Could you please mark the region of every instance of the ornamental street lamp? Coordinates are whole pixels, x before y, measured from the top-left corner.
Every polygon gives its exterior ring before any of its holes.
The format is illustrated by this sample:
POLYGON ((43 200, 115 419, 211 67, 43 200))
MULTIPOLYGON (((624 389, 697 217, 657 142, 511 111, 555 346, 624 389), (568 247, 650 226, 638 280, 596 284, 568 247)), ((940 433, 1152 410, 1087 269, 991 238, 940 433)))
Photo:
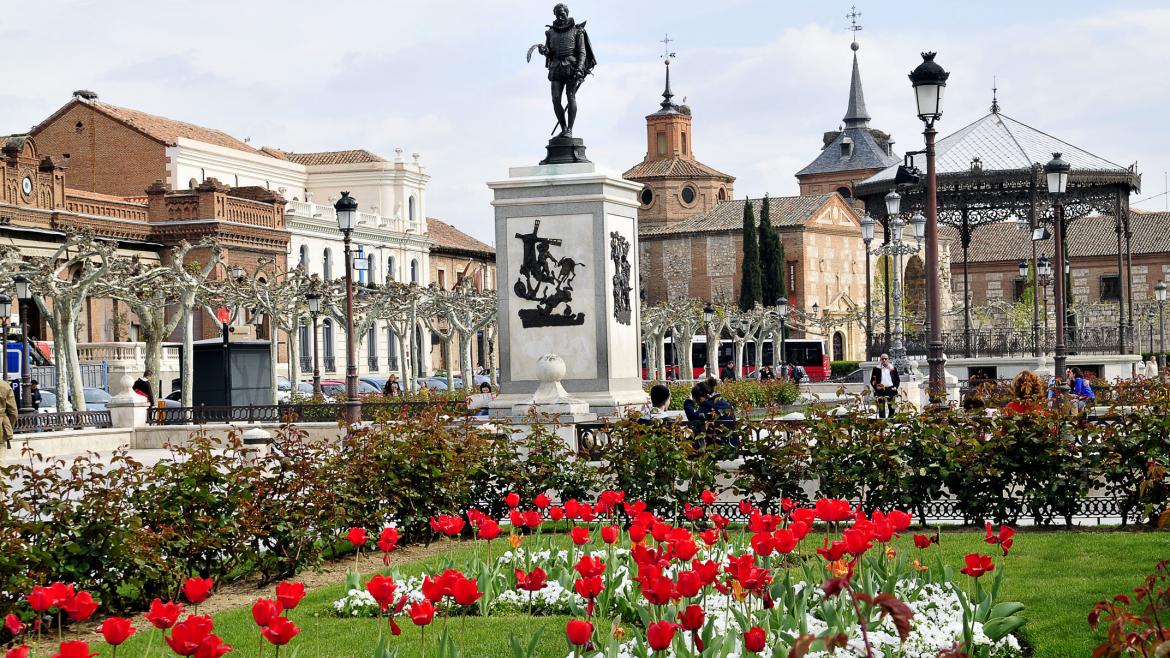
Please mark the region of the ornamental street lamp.
POLYGON ((1046 344, 1047 326, 1047 289, 1053 282, 1053 272, 1051 262, 1047 256, 1042 255, 1037 262, 1037 270, 1038 274, 1037 281, 1044 291, 1043 316, 1043 328, 1046 344))
POLYGON ((26 414, 36 413, 32 404, 30 363, 30 347, 28 339, 27 308, 32 300, 32 295, 30 281, 24 276, 19 274, 12 278, 18 300, 22 340, 21 373, 21 396, 19 414, 26 414))
POLYGON ((908 75, 915 91, 918 116, 925 126, 924 136, 927 165, 925 245, 925 258, 928 317, 929 327, 928 352, 929 376, 927 389, 931 404, 942 404, 945 400, 945 365, 941 329, 941 296, 938 269, 938 228, 937 183, 934 124, 941 117, 943 96, 949 73, 934 61, 935 52, 922 53, 923 62, 908 75))
POLYGON ((1054 352, 1054 368, 1058 383, 1057 388, 1062 394, 1068 391, 1067 380, 1064 376, 1067 353, 1065 305, 1066 268, 1065 263, 1065 236, 1063 196, 1066 192, 1071 166, 1060 158, 1061 153, 1053 153, 1053 159, 1044 166, 1049 196, 1052 198, 1053 206, 1055 269, 1059 273, 1054 282, 1056 337, 1054 352))
POLYGON ((1147 327, 1149 346, 1149 350, 1152 356, 1154 352, 1154 325, 1155 313, 1152 307, 1147 310, 1147 327))
POLYGON ((785 297, 779 297, 776 302, 777 313, 780 320, 780 338, 779 353, 781 367, 786 363, 784 350, 786 317, 789 311, 788 299, 785 297))
POLYGON ((1162 377, 1165 377, 1166 359, 1166 354, 1164 316, 1164 308, 1167 297, 1167 285, 1160 279, 1154 287, 1155 297, 1158 306, 1159 322, 1159 341, 1158 360, 1159 372, 1162 377))
POLYGON ((0 331, 3 337, 2 348, 2 364, 0 364, 0 369, 2 369, 2 380, 8 382, 8 326, 11 313, 11 298, 4 294, 0 293, 0 331))
POLYGON ((317 322, 321 307, 322 297, 320 293, 314 291, 306 294, 306 300, 312 323, 313 351, 313 373, 312 378, 313 394, 315 398, 321 396, 321 382, 319 361, 318 338, 318 326, 317 322))
POLYGON ((871 270, 870 261, 871 257, 870 248, 875 236, 875 222, 867 211, 860 224, 865 253, 866 308, 866 360, 872 358, 871 352, 873 339, 872 326, 872 309, 871 270))
MULTIPOLYGON (((703 310, 706 345, 706 360, 705 371, 708 377, 714 376, 716 371, 713 367, 712 354, 712 337, 711 326, 715 318, 715 310, 711 303, 707 303, 703 310)), ((688 374, 688 377, 693 376, 693 372, 688 374)), ((717 348, 714 352, 717 358, 717 348)), ((676 345, 676 353, 679 346, 676 345)))
POLYGON ((361 405, 358 395, 358 379, 356 361, 356 345, 354 333, 353 284, 353 266, 351 248, 351 235, 356 223, 358 212, 358 202, 345 191, 341 191, 341 197, 334 205, 339 227, 343 235, 345 268, 346 312, 346 385, 345 420, 350 424, 359 423, 361 415, 361 405))

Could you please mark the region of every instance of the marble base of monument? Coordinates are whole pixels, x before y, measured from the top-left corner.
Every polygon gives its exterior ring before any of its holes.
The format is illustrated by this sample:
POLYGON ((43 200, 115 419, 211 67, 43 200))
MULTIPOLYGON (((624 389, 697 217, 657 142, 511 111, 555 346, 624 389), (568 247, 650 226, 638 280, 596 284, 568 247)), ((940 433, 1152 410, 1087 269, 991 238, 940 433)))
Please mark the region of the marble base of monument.
POLYGON ((494 193, 496 233, 501 395, 488 407, 491 417, 512 417, 514 411, 535 406, 574 416, 585 406, 589 414, 616 415, 647 402, 641 379, 637 219, 639 185, 600 170, 591 162, 578 162, 511 168, 507 179, 487 183, 494 193), (562 362, 564 370, 557 379, 567 395, 533 400, 551 356, 562 362))
POLYGON ((547 155, 545 159, 541 161, 540 165, 570 164, 575 163, 590 163, 585 154, 586 148, 581 138, 564 137, 558 136, 550 139, 546 147, 547 155))

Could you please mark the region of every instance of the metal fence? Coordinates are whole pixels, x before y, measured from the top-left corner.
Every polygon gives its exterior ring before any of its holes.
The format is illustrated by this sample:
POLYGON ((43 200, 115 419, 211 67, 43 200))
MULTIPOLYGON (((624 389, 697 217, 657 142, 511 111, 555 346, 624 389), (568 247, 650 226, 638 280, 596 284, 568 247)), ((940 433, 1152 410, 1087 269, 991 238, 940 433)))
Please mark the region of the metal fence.
MULTIPOLYGON (((232 406, 203 405, 192 407, 173 407, 150 409, 148 415, 148 424, 155 425, 228 424, 239 423, 278 423, 287 421, 304 422, 337 422, 343 417, 346 407, 345 403, 330 403, 324 404, 299 403, 295 404, 232 406)), ((375 402, 361 404, 361 417, 363 421, 373 421, 417 414, 427 411, 455 416, 467 415, 466 400, 436 400, 430 401, 375 402)))
POLYGON ((107 410, 101 411, 80 411, 49 413, 38 413, 19 415, 14 428, 15 434, 55 431, 88 428, 112 428, 111 413, 107 410))
MULTIPOLYGON (((1031 330, 1001 329, 981 329, 968 332, 956 331, 942 333, 944 353, 951 357, 1016 357, 1033 355, 1036 351, 1036 337, 1031 330)), ((1116 326, 1099 327, 1070 327, 1066 329, 1066 342, 1069 355, 1085 354, 1100 355, 1118 353, 1121 347, 1120 328, 1116 326)), ((921 331, 903 333, 903 342, 907 355, 913 357, 923 357, 927 355, 927 336, 921 331)), ((889 353, 892 349, 892 340, 883 332, 874 333, 870 355, 889 353)), ((1056 334, 1054 330, 1040 331, 1040 352, 1051 354, 1055 351, 1056 334)), ((1135 349, 1132 330, 1127 327, 1123 334, 1127 349, 1135 349)))
MULTIPOLYGON (((80 364, 83 385, 87 387, 108 390, 107 366, 103 363, 98 364, 80 364)), ((40 388, 56 389, 58 382, 58 367, 53 365, 45 366, 30 366, 29 371, 31 379, 36 379, 40 388)))

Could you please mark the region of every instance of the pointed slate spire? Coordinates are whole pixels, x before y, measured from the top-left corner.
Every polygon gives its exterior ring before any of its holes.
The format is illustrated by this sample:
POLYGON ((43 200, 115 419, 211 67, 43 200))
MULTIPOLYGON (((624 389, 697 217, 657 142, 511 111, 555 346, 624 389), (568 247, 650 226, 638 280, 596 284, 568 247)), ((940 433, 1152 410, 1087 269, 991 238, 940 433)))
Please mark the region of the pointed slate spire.
POLYGON ((844 120, 846 127, 867 127, 871 118, 867 111, 859 70, 857 55, 859 45, 855 40, 850 47, 854 52, 852 74, 847 110, 844 120))
POLYGON ((672 102, 673 94, 670 87, 670 73, 669 68, 670 64, 670 60, 668 57, 665 61, 666 69, 666 79, 664 91, 662 95, 664 100, 662 101, 661 106, 663 110, 668 110, 673 108, 674 106, 672 102))

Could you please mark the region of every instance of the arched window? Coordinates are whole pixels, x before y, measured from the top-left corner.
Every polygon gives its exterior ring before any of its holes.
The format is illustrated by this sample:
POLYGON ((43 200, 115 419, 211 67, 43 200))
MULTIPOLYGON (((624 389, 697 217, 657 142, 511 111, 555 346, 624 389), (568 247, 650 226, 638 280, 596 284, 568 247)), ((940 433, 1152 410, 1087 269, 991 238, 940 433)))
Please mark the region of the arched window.
POLYGON ((386 282, 390 282, 395 280, 396 276, 395 258, 391 255, 387 260, 386 278, 386 282))
POLYGON ((336 368, 335 361, 333 328, 333 324, 331 318, 325 318, 322 322, 322 335, 321 339, 323 352, 324 370, 327 372, 334 372, 336 368))
POLYGON ((398 357, 398 351, 397 338, 391 325, 387 324, 388 359, 388 368, 392 371, 399 370, 398 357))
POLYGON ((409 222, 413 223, 416 221, 415 198, 411 195, 408 200, 408 218, 409 222))
POLYGON ((306 372, 312 368, 311 339, 310 333, 311 329, 310 325, 303 324, 299 327, 298 336, 301 364, 301 369, 306 372))
POLYGON ((305 244, 300 247, 299 254, 299 265, 303 270, 307 271, 309 267, 309 248, 307 244, 305 244))
POLYGON ((850 188, 843 186, 836 190, 846 201, 850 200, 852 197, 850 188))
POLYGON ((844 349, 845 340, 843 332, 838 331, 833 334, 832 341, 832 360, 845 360, 844 349))
POLYGON ((375 372, 379 370, 378 357, 378 353, 377 332, 375 326, 370 326, 366 339, 367 347, 368 364, 370 372, 375 372))
POLYGON ((423 360, 423 348, 424 344, 421 329, 416 326, 413 333, 414 335, 412 348, 411 352, 415 375, 419 377, 426 376, 423 360))
POLYGON ((325 281, 328 281, 332 279, 331 272, 331 248, 325 248, 323 254, 323 261, 322 276, 325 281))
POLYGON ((718 201, 726 201, 727 199, 726 190, 721 187, 717 194, 718 201))
MULTIPOLYGON (((367 281, 367 270, 360 266, 355 268, 357 272, 357 282, 364 285, 367 281)), ((360 261, 365 259, 365 250, 363 245, 358 245, 356 251, 355 258, 360 261)))
POLYGON ((410 269, 410 278, 412 283, 419 283, 419 268, 417 259, 412 259, 410 269))
POLYGON ((368 265, 367 279, 369 283, 373 284, 377 283, 376 269, 378 265, 376 254, 371 252, 368 259, 368 265))

